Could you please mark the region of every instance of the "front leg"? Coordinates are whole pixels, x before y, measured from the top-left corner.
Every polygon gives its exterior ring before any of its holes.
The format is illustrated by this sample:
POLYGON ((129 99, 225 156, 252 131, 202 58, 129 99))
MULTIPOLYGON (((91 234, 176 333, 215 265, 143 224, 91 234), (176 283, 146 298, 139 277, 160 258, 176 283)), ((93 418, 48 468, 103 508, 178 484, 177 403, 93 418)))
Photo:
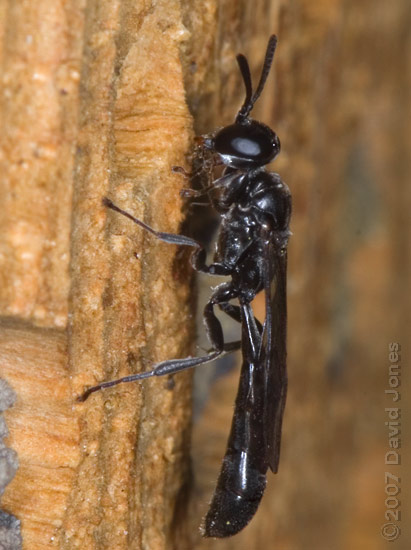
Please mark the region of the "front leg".
POLYGON ((157 238, 162 241, 170 244, 174 244, 186 246, 190 246, 195 248, 202 249, 202 245, 193 239, 190 238, 183 235, 179 235, 175 234, 157 231, 152 228, 128 212, 115 205, 111 200, 106 197, 104 197, 102 201, 103 205, 125 216, 138 225, 152 234, 157 238))
POLYGON ((199 242, 187 236, 170 233, 162 232, 155 230, 151 227, 128 212, 115 205, 110 199, 104 197, 102 201, 103 205, 123 215, 150 233, 158 239, 169 244, 172 244, 184 246, 189 246, 196 249, 193 253, 191 260, 193 268, 197 271, 213 275, 228 275, 231 273, 231 269, 219 263, 215 263, 208 266, 206 263, 206 250, 199 242))

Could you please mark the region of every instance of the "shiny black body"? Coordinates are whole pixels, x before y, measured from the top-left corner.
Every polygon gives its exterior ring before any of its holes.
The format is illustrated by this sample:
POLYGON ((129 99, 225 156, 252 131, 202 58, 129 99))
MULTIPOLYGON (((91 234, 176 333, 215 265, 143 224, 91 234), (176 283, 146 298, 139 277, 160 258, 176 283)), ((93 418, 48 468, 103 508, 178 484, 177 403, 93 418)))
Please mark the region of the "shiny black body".
POLYGON ((205 248, 191 238, 156 231, 106 199, 105 205, 123 214, 165 242, 193 247, 192 264, 197 271, 230 277, 229 282, 222 283, 214 291, 204 310, 204 320, 211 348, 206 356, 169 360, 159 364, 151 371, 100 384, 87 390, 80 399, 85 400, 92 392, 124 382, 173 373, 203 364, 241 347, 243 361, 233 420, 226 453, 215 492, 203 524, 203 535, 214 537, 224 537, 236 534, 248 523, 256 511, 265 489, 267 468, 277 473, 279 463, 281 428, 287 388, 286 363, 286 268, 291 198, 289 190, 276 173, 269 172, 264 168, 280 151, 280 140, 269 127, 250 118, 249 114, 264 86, 271 65, 277 39, 272 35, 268 44, 263 70, 258 87, 253 94, 247 59, 240 54, 237 58, 246 88, 246 100, 237 115, 235 123, 201 139, 197 154, 204 160, 203 169, 208 172, 210 183, 201 191, 186 191, 184 195, 195 196, 206 195, 210 203, 220 216, 221 220, 213 264, 207 265, 205 248), (229 316, 241 324, 241 342, 225 343, 221 325, 214 311, 216 305, 229 316), (263 326, 254 316, 250 303, 261 289, 265 292, 266 313, 263 326), (226 166, 220 178, 214 179, 214 168, 222 164, 226 166), (231 304, 235 298, 240 305, 231 304))

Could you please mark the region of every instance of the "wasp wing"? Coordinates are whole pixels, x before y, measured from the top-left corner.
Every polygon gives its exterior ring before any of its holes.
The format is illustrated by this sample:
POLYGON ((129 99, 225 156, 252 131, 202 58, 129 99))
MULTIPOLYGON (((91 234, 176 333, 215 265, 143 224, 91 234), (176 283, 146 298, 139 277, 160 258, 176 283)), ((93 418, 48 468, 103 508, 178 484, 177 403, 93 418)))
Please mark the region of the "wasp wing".
POLYGON ((268 239, 265 246, 264 261, 264 284, 266 307, 266 315, 261 343, 260 360, 264 367, 265 378, 264 385, 265 389, 264 404, 264 420, 266 461, 275 474, 278 470, 280 451, 282 422, 286 399, 287 387, 286 350, 287 307, 286 298, 287 252, 286 248, 288 235, 283 236, 275 234, 272 239, 268 239))

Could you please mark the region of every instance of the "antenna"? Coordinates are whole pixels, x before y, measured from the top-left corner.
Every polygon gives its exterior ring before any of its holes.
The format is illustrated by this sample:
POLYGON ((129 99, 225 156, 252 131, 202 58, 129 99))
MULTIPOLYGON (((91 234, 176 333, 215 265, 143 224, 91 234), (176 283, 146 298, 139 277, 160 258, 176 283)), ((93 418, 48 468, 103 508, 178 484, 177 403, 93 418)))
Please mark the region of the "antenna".
POLYGON ((277 39, 276 35, 272 35, 268 42, 262 71, 259 83, 255 92, 252 95, 252 86, 249 66, 247 60, 244 55, 240 54, 237 57, 237 61, 242 75, 246 90, 246 97, 244 102, 237 115, 235 122, 241 124, 249 115, 255 103, 261 94, 266 82, 272 63, 277 43, 277 39))
POLYGON ((248 62, 246 58, 243 54, 239 54, 236 58, 238 63, 243 80, 245 85, 246 95, 245 100, 238 114, 239 117, 241 112, 242 113, 246 111, 249 104, 250 104, 252 97, 252 84, 250 70, 248 62))

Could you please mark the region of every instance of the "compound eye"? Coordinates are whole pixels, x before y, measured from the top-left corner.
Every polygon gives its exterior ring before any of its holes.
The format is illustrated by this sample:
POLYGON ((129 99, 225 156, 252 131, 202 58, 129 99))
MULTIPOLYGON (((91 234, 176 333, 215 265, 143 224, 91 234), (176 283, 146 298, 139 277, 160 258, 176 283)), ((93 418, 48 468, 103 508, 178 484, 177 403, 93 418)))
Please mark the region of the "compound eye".
POLYGON ((280 148, 279 141, 276 135, 271 129, 264 125, 253 120, 249 125, 235 124, 223 128, 216 136, 213 143, 215 151, 221 155, 225 164, 236 167, 264 165, 271 161, 278 153, 280 148))
POLYGON ((246 137, 234 137, 231 142, 231 145, 233 149, 233 153, 236 153, 240 156, 245 157, 256 158, 261 155, 262 151, 262 144, 257 141, 257 140, 246 137))

